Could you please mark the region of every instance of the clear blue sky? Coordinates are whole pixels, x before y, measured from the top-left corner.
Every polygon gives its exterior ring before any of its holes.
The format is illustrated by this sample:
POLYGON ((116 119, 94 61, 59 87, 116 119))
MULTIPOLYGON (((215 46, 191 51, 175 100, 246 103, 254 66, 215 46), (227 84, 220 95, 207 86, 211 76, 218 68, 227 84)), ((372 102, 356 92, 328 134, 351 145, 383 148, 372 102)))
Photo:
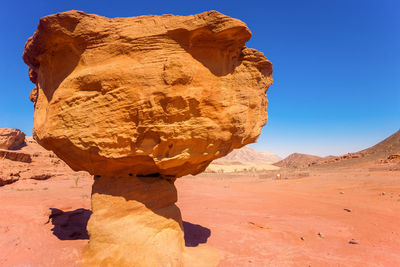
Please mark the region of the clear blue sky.
POLYGON ((151 14, 171 14, 188 15, 210 10, 215 10, 245 21, 254 34, 247 46, 261 50, 274 65, 274 83, 268 92, 269 104, 269 122, 264 128, 258 143, 253 145, 256 149, 272 151, 284 157, 294 151, 319 155, 339 154, 356 151, 371 146, 398 130, 400 123, 400 0, 361 0, 267 1, 160 1, 46 1, 36 0, 32 1, 2 1, 0 56, 1 60, 0 67, 0 127, 18 128, 31 135, 33 107, 28 98, 30 91, 34 86, 28 79, 28 69, 21 59, 25 42, 35 31, 40 17, 59 12, 75 9, 110 17, 121 17, 151 14))

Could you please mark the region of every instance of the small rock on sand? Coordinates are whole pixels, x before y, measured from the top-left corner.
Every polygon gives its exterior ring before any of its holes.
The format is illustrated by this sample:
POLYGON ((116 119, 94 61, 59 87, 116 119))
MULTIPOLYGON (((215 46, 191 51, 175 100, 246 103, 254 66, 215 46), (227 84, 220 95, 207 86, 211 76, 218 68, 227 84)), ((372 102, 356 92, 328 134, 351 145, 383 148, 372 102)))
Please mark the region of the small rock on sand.
POLYGON ((359 244, 359 242, 357 240, 353 239, 352 238, 349 242, 349 244, 359 244))

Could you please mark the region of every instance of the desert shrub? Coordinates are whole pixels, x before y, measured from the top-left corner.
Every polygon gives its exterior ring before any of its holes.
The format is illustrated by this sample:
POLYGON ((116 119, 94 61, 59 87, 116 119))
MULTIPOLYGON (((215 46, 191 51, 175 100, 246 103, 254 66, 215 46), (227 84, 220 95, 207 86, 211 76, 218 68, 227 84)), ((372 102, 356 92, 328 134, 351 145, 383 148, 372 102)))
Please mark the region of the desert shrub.
POLYGON ((80 176, 76 176, 72 179, 74 179, 74 184, 75 184, 74 188, 78 188, 78 184, 80 179, 80 176))
POLYGON ((260 174, 258 175, 259 179, 270 179, 273 177, 269 174, 260 174))
POLYGON ((310 176, 309 172, 300 172, 302 173, 298 173, 297 176, 300 177, 309 177, 310 176))

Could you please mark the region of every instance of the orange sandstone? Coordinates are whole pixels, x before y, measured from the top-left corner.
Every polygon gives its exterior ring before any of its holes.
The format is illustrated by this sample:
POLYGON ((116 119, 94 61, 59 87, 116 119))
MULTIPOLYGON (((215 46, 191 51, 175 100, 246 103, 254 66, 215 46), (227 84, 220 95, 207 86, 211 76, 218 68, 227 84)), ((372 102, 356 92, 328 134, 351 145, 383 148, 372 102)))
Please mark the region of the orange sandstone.
POLYGON ((169 15, 111 19, 78 11, 71 11, 43 17, 36 32, 26 43, 23 59, 29 66, 30 79, 36 86, 29 95, 35 106, 33 136, 42 146, 53 151, 73 169, 86 171, 95 176, 92 195, 93 214, 88 225, 90 241, 85 253, 85 264, 92 266, 181 266, 193 256, 185 256, 181 216, 176 201, 175 179, 184 175, 201 173, 215 159, 226 155, 234 149, 255 142, 267 120, 267 106, 266 91, 272 82, 272 66, 262 53, 244 46, 251 36, 251 32, 243 22, 213 11, 191 16, 177 16, 169 15))
POLYGON ((0 149, 6 149, 6 150, 10 149, 14 150, 19 148, 25 144, 25 134, 21 131, 17 129, 5 128, 0 128, 0 149))

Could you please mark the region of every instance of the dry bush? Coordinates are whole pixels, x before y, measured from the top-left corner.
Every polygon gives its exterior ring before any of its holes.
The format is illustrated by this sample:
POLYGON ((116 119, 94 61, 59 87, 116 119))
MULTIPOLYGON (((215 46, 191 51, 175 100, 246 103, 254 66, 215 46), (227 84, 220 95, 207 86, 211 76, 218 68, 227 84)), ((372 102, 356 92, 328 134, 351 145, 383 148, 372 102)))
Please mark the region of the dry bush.
POLYGON ((74 184, 75 184, 74 188, 78 188, 78 184, 81 177, 80 176, 76 176, 72 179, 74 179, 74 184))
POLYGON ((301 172, 296 175, 299 177, 303 177, 301 178, 308 177, 310 176, 309 172, 301 172))

